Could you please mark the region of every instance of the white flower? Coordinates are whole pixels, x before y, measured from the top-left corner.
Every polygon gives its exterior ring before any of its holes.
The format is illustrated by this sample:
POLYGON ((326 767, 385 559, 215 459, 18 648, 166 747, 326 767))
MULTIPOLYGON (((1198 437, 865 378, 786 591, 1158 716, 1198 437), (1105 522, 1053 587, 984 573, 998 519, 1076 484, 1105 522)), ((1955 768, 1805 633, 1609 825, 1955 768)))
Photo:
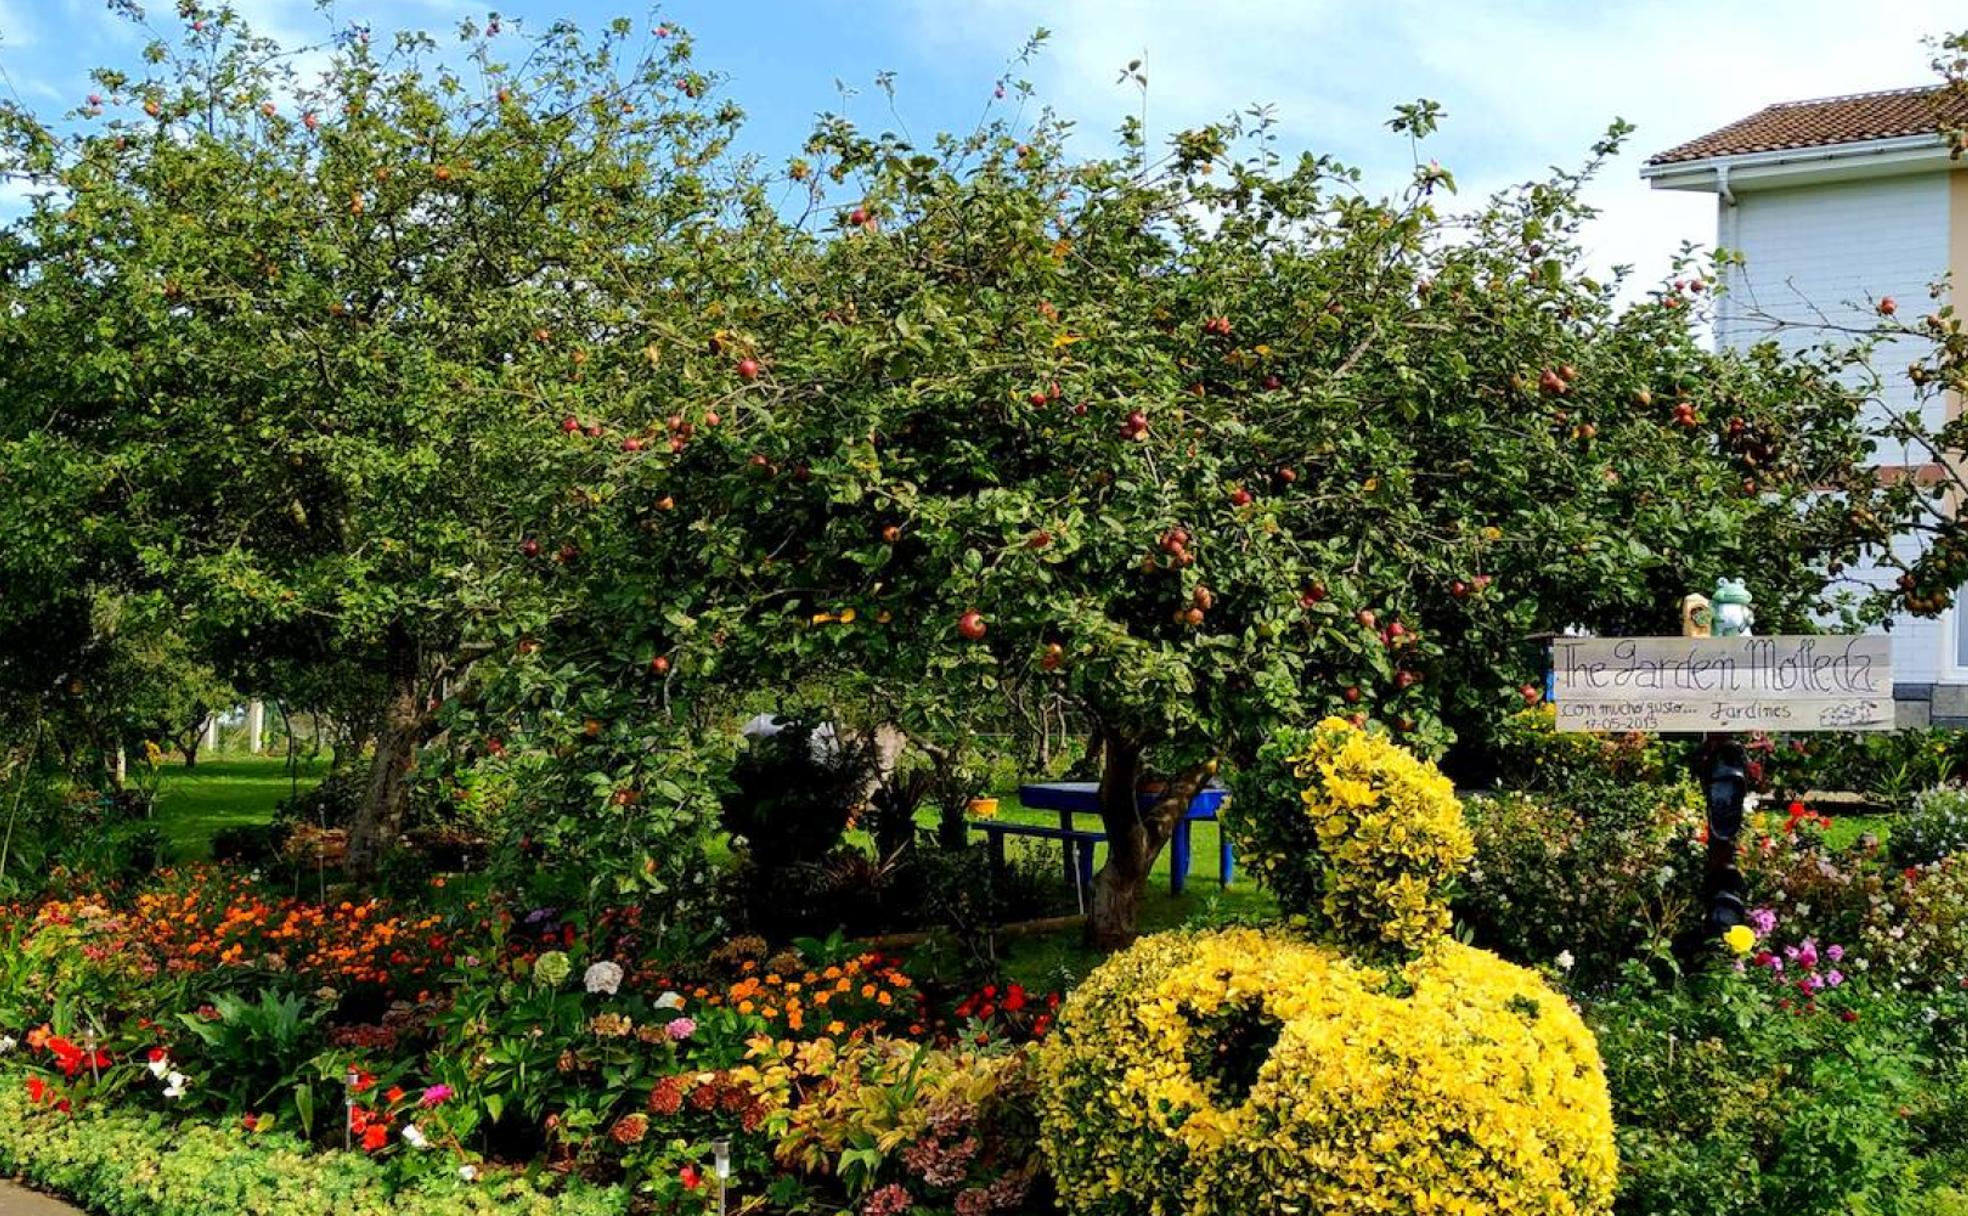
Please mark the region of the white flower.
POLYGON ((0 1035, 0 1054, 5 1054, 13 1051, 18 1045, 17 1040, 10 1036, 0 1035))
POLYGON ((654 1003, 655 1008, 660 1010, 684 1008, 685 1000, 681 994, 675 991, 665 991, 654 1003))
POLYGON ((175 1099, 182 1097, 188 1084, 188 1080, 183 1073, 172 1071, 165 1077, 166 1085, 163 1093, 163 1097, 175 1099))
POLYGON ((460 1167, 458 1171, 460 1178, 467 1182, 474 1181, 479 1173, 476 1166, 471 1164, 467 1164, 460 1167))
POLYGON ((414 1148, 421 1150, 429 1148, 428 1140, 417 1126, 413 1123, 406 1124, 401 1133, 403 1139, 414 1148))
POLYGON ((171 1070, 169 1057, 161 1055, 149 1061, 147 1067, 153 1076, 160 1079, 164 1078, 171 1070))
POLYGON ((611 996, 616 994, 624 977, 623 967, 613 962, 605 961, 594 963, 585 971, 584 982, 587 991, 611 996))
POLYGON ((1556 957, 1555 962, 1558 968, 1563 971, 1569 972, 1575 964, 1575 958, 1569 950, 1564 950, 1556 957))

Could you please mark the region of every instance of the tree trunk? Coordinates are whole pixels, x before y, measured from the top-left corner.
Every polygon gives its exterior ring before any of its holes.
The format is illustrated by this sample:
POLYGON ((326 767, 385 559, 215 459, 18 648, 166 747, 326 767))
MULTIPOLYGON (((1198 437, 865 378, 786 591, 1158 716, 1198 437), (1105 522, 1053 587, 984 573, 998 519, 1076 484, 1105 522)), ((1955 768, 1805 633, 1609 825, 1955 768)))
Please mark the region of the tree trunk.
POLYGON ((375 878, 383 856, 399 834, 408 788, 408 778, 430 717, 424 707, 423 679, 413 650, 405 646, 403 654, 393 647, 391 657, 390 690, 375 743, 364 796, 348 834, 345 868, 349 879, 361 882, 375 878))
POLYGON ((1086 924, 1086 941, 1096 948, 1111 950, 1129 945, 1138 934, 1140 905, 1153 865, 1197 791, 1206 784, 1215 766, 1197 765, 1171 778, 1161 796, 1145 810, 1140 808, 1136 791, 1140 780, 1143 747, 1139 742, 1109 733, 1103 735, 1104 753, 1099 792, 1108 849, 1108 860, 1094 877, 1092 906, 1086 924))

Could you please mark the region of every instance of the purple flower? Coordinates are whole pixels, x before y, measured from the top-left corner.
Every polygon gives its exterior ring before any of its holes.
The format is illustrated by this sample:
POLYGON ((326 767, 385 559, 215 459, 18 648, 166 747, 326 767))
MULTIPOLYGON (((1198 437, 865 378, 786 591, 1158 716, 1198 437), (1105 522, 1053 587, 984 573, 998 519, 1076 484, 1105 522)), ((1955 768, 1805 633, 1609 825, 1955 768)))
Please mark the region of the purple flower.
POLYGON ((1835 963, 1840 962, 1843 958, 1845 953, 1841 945, 1834 944, 1826 948, 1825 957, 1831 962, 1835 963))
POLYGON ((1757 932, 1759 936, 1766 937, 1773 932, 1777 922, 1777 916, 1773 909, 1765 908, 1759 908, 1750 912, 1749 919, 1752 928, 1757 932))
POLYGON ((434 1107, 443 1103, 453 1096, 453 1090, 450 1086, 443 1084, 438 1084, 429 1087, 424 1090, 419 1100, 419 1105, 426 1108, 434 1107))
POLYGON ((1844 977, 1839 970, 1833 969, 1825 973, 1824 980, 1826 986, 1835 988, 1842 984, 1844 977))
POLYGON ((679 1017, 669 1022, 665 1027, 667 1035, 673 1040, 683 1040, 693 1034, 696 1028, 696 1024, 694 1020, 688 1017, 679 1017))
POLYGON ((1795 957, 1797 962, 1807 970, 1814 969, 1819 961, 1819 955, 1814 939, 1806 939, 1799 947, 1795 957))

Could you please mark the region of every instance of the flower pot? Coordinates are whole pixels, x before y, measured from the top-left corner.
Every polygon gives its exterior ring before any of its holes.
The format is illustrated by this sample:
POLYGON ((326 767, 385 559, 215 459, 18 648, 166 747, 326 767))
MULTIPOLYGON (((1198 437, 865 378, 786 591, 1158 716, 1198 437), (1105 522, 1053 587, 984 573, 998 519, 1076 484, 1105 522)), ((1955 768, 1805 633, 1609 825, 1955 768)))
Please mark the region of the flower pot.
POLYGON ((994 797, 980 797, 970 799, 967 805, 968 812, 972 817, 981 818, 995 818, 999 808, 999 800, 994 797))

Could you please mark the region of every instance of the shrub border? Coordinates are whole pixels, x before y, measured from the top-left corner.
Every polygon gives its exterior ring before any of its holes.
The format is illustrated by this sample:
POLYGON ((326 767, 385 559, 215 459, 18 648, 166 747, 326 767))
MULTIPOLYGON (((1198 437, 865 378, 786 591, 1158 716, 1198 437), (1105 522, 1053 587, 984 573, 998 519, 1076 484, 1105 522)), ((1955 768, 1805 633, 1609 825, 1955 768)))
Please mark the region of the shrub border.
POLYGON ((574 1184, 547 1195, 519 1174, 491 1170, 473 1182, 449 1172, 428 1174, 399 1187, 382 1164, 353 1153, 313 1151, 298 1139, 280 1132, 257 1134, 208 1122, 171 1123, 163 1114, 130 1110, 86 1110, 67 1116, 32 1108, 25 1096, 23 1073, 0 1069, 0 1171, 103 1216, 443 1216, 473 1216, 514 1213, 524 1216, 623 1216, 628 1198, 621 1188, 574 1184))

